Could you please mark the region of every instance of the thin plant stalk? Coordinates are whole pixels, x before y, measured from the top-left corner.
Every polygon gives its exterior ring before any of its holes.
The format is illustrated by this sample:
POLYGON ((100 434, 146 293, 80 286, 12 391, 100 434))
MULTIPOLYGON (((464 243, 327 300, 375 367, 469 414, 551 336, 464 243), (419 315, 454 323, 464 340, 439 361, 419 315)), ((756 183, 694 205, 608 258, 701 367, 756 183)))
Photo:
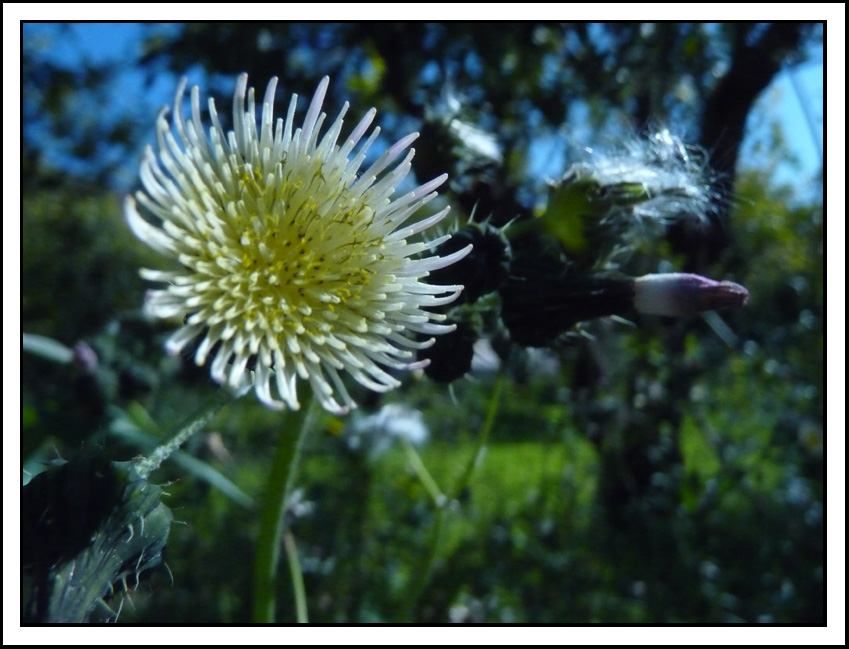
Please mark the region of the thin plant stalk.
POLYGON ((290 529, 286 529, 283 534, 283 539, 292 581, 294 595, 296 608, 296 619, 298 623, 309 623, 305 589, 302 570, 300 564, 296 542, 293 534, 290 529))
MULTIPOLYGON (((229 395, 217 397, 213 405, 202 410, 201 414, 193 416, 190 422, 181 429, 169 440, 159 446, 148 456, 135 461, 135 467, 138 474, 141 478, 146 479, 170 456, 193 436, 207 425, 229 399, 229 395)), ((219 394, 227 394, 222 390, 219 394)))
MULTIPOLYGON (((258 623, 275 623, 276 596, 275 588, 285 524, 286 504, 296 479, 304 443, 309 431, 315 427, 320 409, 317 401, 312 398, 297 434, 284 431, 279 437, 279 443, 273 460, 260 516, 260 527, 254 567, 254 587, 253 620, 258 623)), ((298 622, 307 622, 306 598, 299 561, 292 561, 290 556, 289 564, 292 575, 298 622)))
POLYGON ((439 508, 443 505, 446 500, 446 496, 442 493, 436 482, 430 474, 412 443, 408 438, 402 438, 402 444, 410 464, 417 475, 423 486, 433 501, 435 506, 439 508))
POLYGON ((432 531, 430 549, 424 559, 418 572, 418 576, 411 590, 403 618, 405 622, 412 622, 414 613, 420 599, 431 578, 439 557, 439 552, 446 520, 446 513, 450 505, 470 483, 472 475, 480 460, 494 426, 505 377, 500 373, 496 379, 492 394, 487 407, 486 417, 478 436, 478 442, 474 453, 470 458, 454 488, 448 495, 443 494, 425 468, 423 463, 411 444, 406 446, 408 456, 414 455, 416 459, 412 463, 425 488, 431 496, 436 506, 434 526, 432 531))

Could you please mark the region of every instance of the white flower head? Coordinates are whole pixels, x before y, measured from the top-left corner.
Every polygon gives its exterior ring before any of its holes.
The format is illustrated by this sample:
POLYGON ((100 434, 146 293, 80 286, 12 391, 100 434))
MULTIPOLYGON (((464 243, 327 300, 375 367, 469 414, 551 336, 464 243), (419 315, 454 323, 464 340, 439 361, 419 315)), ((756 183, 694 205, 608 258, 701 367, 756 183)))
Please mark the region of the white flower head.
POLYGON ((414 351, 434 343, 430 336, 453 331, 454 325, 439 324, 446 316, 426 310, 455 300, 463 286, 436 286, 424 282, 429 273, 466 257, 472 246, 444 257, 420 255, 441 245, 449 235, 426 242, 408 240, 444 219, 449 208, 407 225, 413 214, 433 199, 446 174, 396 198, 395 191, 410 171, 416 132, 400 139, 363 171, 366 154, 380 132, 376 127, 360 145, 377 112, 370 109, 345 139, 340 140, 347 103, 325 134, 320 135, 327 115, 320 111, 329 82, 326 76, 319 84, 300 129, 295 127, 297 96, 293 94, 285 120, 272 118, 277 78, 268 82, 259 126, 256 121, 254 88, 247 89, 247 74, 238 77, 233 104, 233 130, 225 133, 211 98, 208 136, 204 133, 198 87, 191 88, 191 120, 184 119, 182 108, 185 80, 178 86, 171 125, 163 108, 157 120, 158 155, 149 147, 142 158, 140 176, 144 190, 125 200, 125 217, 134 234, 150 247, 182 265, 179 271, 142 270, 142 278, 166 284, 164 289, 150 291, 146 308, 156 318, 183 318, 183 325, 165 344, 169 353, 178 354, 197 338, 201 338, 193 357, 199 366, 210 360, 212 379, 238 392, 253 387, 260 401, 273 408, 298 408, 297 377, 308 381, 324 409, 341 414, 356 406, 339 373, 345 371, 366 388, 384 393, 400 384, 386 369, 419 369, 428 361, 414 361, 414 351), (140 216, 138 203, 155 217, 155 223, 140 216))

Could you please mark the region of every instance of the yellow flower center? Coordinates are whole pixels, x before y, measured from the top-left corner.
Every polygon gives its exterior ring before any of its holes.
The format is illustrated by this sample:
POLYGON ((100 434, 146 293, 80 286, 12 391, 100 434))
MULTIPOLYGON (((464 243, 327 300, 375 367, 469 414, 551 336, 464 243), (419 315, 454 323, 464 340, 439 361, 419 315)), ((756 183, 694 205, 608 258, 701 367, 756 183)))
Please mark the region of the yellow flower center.
POLYGON ((369 316, 358 308, 367 304, 366 295, 376 272, 372 267, 382 259, 382 238, 372 232, 374 211, 362 198, 347 190, 340 191, 341 179, 325 178, 321 160, 314 160, 288 171, 284 162, 265 178, 259 170, 247 165, 240 179, 237 203, 230 214, 234 216, 238 239, 248 304, 243 316, 246 324, 257 320, 259 313, 278 332, 284 328, 288 333, 318 335, 332 332, 338 316, 335 306, 344 307, 345 327, 365 332, 369 316), (350 318, 351 312, 361 317, 350 318))

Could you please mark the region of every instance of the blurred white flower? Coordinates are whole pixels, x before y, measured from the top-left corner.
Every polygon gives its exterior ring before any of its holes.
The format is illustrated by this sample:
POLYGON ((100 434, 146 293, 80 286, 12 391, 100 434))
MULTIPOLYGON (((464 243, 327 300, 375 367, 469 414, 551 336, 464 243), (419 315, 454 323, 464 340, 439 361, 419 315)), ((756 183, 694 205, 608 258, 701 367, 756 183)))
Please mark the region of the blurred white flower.
POLYGON ((405 440, 415 446, 421 446, 428 440, 429 432, 423 421, 421 412, 402 405, 393 403, 385 405, 375 414, 357 417, 349 421, 345 434, 349 447, 354 450, 361 450, 373 458, 385 452, 397 440, 405 440))

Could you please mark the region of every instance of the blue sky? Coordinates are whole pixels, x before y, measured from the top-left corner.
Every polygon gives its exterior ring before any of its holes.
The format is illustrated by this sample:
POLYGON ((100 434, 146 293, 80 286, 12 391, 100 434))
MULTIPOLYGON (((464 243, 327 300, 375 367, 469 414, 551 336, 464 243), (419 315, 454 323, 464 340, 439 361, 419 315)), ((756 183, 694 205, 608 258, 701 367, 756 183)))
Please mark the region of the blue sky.
MULTIPOLYGON (((800 197, 809 198, 812 192, 822 192, 821 185, 813 179, 822 165, 823 138, 824 56, 822 45, 809 53, 809 61, 779 74, 771 85, 760 97, 752 114, 740 161, 741 167, 766 166, 758 151, 770 136, 770 125, 777 122, 782 130, 791 154, 797 161, 796 165, 781 164, 777 169, 776 182, 796 186, 800 197)), ((70 26, 70 36, 58 38, 59 30, 56 24, 23 24, 24 46, 35 46, 52 61, 66 65, 84 61, 121 64, 140 55, 143 27, 136 23, 78 23, 70 26)), ((151 134, 153 121, 159 107, 172 101, 176 77, 166 72, 156 75, 152 88, 145 87, 142 70, 127 65, 116 80, 110 110, 115 114, 150 115, 151 134)), ((532 166, 541 175, 552 176, 562 171, 562 155, 550 155, 562 142, 539 146, 540 156, 532 166)), ((130 161, 115 180, 117 186, 125 188, 133 182, 136 161, 130 161)), ((187 70, 193 84, 206 85, 203 69, 187 70)), ((159 24, 158 30, 179 29, 179 24, 159 24)), ((50 162, 62 164, 61 158, 50 162)))
POLYGON ((805 194, 813 189, 810 185, 815 182, 814 176, 823 167, 824 127, 824 82, 823 78, 824 62, 822 47, 818 47, 816 51, 811 52, 809 62, 781 72, 759 98, 749 120, 748 131, 741 152, 740 166, 745 168, 752 166, 747 160, 757 161, 759 156, 751 154, 759 142, 769 137, 769 126, 773 121, 780 124, 791 153, 798 161, 798 168, 788 165, 779 166, 775 182, 794 185, 805 194))

